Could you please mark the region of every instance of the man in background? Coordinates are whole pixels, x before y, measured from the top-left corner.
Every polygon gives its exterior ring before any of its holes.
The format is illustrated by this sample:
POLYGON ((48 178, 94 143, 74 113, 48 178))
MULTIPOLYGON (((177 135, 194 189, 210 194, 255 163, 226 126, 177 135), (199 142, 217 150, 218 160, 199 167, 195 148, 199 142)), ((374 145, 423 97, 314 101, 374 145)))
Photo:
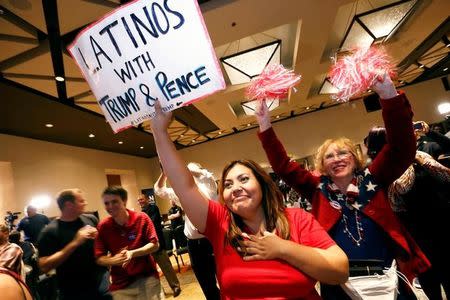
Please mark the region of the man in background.
POLYGON ((184 224, 184 221, 182 215, 182 211, 181 207, 177 205, 177 204, 174 200, 170 200, 171 206, 171 207, 168 212, 168 218, 171 222, 171 225, 172 231, 176 231, 174 230, 179 226, 184 224))
POLYGON ((158 237, 160 246, 158 250, 151 254, 161 269, 169 284, 173 291, 173 296, 176 297, 180 294, 181 290, 179 281, 173 268, 165 249, 165 240, 163 234, 162 223, 161 225, 162 220, 159 209, 154 200, 154 196, 149 196, 141 194, 138 199, 138 202, 141 208, 142 212, 144 212, 149 216, 153 223, 158 237))
POLYGON ((78 189, 69 189, 61 192, 57 197, 57 202, 58 206, 61 211, 61 216, 53 221, 43 229, 38 241, 39 259, 39 266, 44 273, 46 273, 53 269, 56 269, 57 282, 60 295, 59 300, 80 300, 97 299, 101 300, 112 299, 108 291, 109 283, 107 269, 97 265, 95 261, 94 252, 94 240, 97 234, 96 228, 98 221, 96 217, 90 214, 84 214, 87 203, 82 192, 78 189))
POLYGON ((18 225, 17 230, 24 232, 24 240, 32 243, 36 244, 40 233, 45 226, 49 224, 49 220, 47 216, 37 213, 37 209, 33 205, 29 205, 25 208, 27 216, 22 219, 21 220, 18 225))

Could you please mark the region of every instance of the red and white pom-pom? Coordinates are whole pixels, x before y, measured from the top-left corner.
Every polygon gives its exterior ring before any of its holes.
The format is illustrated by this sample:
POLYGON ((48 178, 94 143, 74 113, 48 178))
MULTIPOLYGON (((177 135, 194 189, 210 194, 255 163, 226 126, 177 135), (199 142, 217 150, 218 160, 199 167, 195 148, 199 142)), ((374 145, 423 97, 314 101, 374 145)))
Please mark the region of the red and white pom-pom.
POLYGON ((354 96, 362 93, 366 91, 374 84, 377 77, 386 73, 390 75, 391 77, 395 75, 394 67, 390 60, 390 58, 382 48, 376 47, 371 47, 368 49, 356 49, 353 53, 338 60, 329 73, 330 82, 339 90, 335 97, 338 101, 347 101, 354 96))
POLYGON ((250 100, 277 99, 286 97, 289 90, 300 81, 301 77, 300 75, 296 75, 292 70, 288 70, 280 64, 272 64, 267 66, 259 76, 253 79, 249 85, 246 90, 246 98, 250 100))

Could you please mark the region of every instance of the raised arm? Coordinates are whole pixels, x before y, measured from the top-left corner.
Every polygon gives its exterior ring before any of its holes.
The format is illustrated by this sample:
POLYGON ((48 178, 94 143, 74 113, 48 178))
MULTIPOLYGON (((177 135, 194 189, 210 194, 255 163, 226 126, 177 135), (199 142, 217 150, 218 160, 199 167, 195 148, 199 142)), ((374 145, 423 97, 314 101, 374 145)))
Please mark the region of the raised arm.
POLYGON ((172 187, 177 195, 184 210, 195 227, 201 232, 205 230, 208 207, 208 201, 199 190, 192 176, 181 157, 178 153, 167 131, 168 126, 171 120, 171 113, 163 113, 161 107, 158 101, 155 105, 156 116, 152 119, 152 129, 158 154, 163 167, 164 171, 171 183, 172 187))
POLYGON ((283 146, 277 137, 271 125, 269 112, 266 103, 262 102, 257 109, 256 114, 255 113, 259 126, 259 131, 258 136, 260 140, 274 172, 279 176, 290 186, 306 198, 311 199, 314 192, 319 182, 319 178, 313 175, 308 171, 300 166, 297 162, 290 160, 283 146))
POLYGON ((416 149, 416 142, 413 130, 412 121, 413 114, 409 102, 403 93, 398 94, 389 76, 386 75, 373 85, 373 89, 380 97, 380 101, 382 108, 382 114, 386 131, 386 143, 369 168, 377 181, 387 187, 396 179, 401 176, 408 167, 414 160, 416 149))
POLYGON ((171 200, 175 202, 178 206, 182 206, 177 196, 172 188, 167 187, 167 177, 164 172, 165 171, 162 171, 157 181, 154 185, 154 189, 155 195, 156 195, 162 199, 170 201, 171 200))
POLYGON ((167 177, 164 172, 165 171, 162 171, 157 181, 154 186, 155 189, 161 189, 167 187, 167 177))

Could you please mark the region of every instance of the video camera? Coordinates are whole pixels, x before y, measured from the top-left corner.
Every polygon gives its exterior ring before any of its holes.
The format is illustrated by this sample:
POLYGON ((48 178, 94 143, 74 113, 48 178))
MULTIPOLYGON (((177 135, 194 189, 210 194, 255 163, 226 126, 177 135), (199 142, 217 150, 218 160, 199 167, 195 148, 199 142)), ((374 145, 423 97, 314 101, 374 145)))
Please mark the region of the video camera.
POLYGON ((22 213, 20 212, 14 212, 8 211, 7 210, 6 215, 4 218, 5 222, 8 226, 10 230, 13 230, 14 228, 14 221, 19 218, 18 215, 22 213))

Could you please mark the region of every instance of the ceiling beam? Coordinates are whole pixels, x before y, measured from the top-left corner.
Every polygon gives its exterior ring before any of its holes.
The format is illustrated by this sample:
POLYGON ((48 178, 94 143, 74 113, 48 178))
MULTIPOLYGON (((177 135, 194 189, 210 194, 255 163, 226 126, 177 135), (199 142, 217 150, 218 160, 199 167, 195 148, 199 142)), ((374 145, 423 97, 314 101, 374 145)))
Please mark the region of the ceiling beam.
MULTIPOLYGON (((64 66, 63 59, 62 43, 60 34, 58 13, 57 4, 57 0, 42 0, 42 7, 44 8, 44 12, 46 23, 49 43, 50 49, 54 72, 55 77, 57 76, 65 78, 64 66)), ((65 81, 55 81, 59 100, 66 102, 70 101, 67 97, 67 93, 65 81)))
POLYGON ((46 35, 46 34, 30 23, 11 12, 7 9, 4 6, 0 5, 0 10, 2 11, 1 15, 4 19, 13 24, 19 28, 30 34, 34 36, 40 40, 45 39, 46 35))

